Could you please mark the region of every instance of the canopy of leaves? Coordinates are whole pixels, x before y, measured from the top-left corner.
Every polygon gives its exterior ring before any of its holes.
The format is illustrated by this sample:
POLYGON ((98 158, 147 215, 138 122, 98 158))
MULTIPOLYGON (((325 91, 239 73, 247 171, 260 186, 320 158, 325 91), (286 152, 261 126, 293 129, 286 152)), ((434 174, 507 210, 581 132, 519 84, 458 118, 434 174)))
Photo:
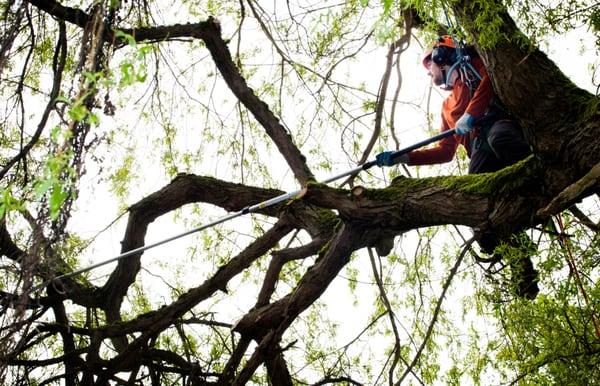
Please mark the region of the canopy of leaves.
POLYGON ((0 348, 0 379, 7 384, 147 384, 234 385, 349 384, 548 384, 597 383, 600 376, 599 170, 600 142, 598 51, 600 44, 600 9, 595 1, 395 1, 391 0, 311 1, 54 1, 0 1, 2 24, 0 47, 0 348), (511 168, 480 176, 465 176, 468 160, 462 151, 451 164, 413 168, 372 169, 338 182, 336 189, 315 182, 365 163, 381 150, 402 148, 437 132, 439 107, 445 95, 430 86, 419 57, 434 35, 446 30, 477 45, 499 95, 522 125, 535 155, 511 168), (510 247, 501 248, 502 261, 489 261, 472 242, 470 227, 487 227, 506 233, 525 233, 536 243, 533 254, 541 291, 534 301, 515 296, 510 247), (108 264, 86 269, 117 255, 201 226, 300 187, 301 195, 108 264), (585 59, 575 70, 565 58, 573 48, 585 59))

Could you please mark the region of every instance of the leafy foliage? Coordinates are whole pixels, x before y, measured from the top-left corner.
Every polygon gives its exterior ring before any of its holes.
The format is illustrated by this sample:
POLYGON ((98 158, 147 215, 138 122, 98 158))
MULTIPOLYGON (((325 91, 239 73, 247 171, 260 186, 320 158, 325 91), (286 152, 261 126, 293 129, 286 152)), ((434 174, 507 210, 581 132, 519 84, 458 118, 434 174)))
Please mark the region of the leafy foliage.
MULTIPOLYGON (((438 130, 432 122, 444 96, 422 85, 428 80, 419 63, 421 50, 441 28, 468 39, 475 27, 480 48, 491 49, 499 42, 520 43, 504 33, 507 7, 530 42, 539 43, 586 24, 599 39, 600 13, 592 2, 485 2, 361 0, 336 3, 239 1, 128 2, 110 1, 56 3, 51 9, 33 2, 2 2, 3 27, 0 54, 2 116, 0 120, 0 220, 2 348, 0 379, 8 384, 102 384, 113 383, 166 384, 286 384, 398 384, 404 382, 426 384, 558 384, 599 379, 600 345, 597 327, 600 305, 597 198, 575 207, 577 215, 563 215, 566 229, 555 229, 550 223, 530 231, 542 292, 534 302, 516 298, 509 264, 515 252, 504 248, 502 262, 488 262, 468 243, 465 228, 452 226, 387 228, 383 204, 402 194, 424 191, 434 182, 437 189, 453 191, 447 198, 498 196, 524 184, 513 176, 528 167, 525 163, 493 176, 465 179, 396 179, 395 188, 367 192, 339 190, 322 194, 335 200, 324 202, 297 199, 208 229, 185 239, 120 260, 118 264, 55 280, 56 276, 204 224, 297 186, 362 163, 376 151, 404 146, 438 130), (374 200, 381 204, 366 219, 359 204, 345 214, 342 202, 356 193, 355 202, 374 200), (470 13, 476 5, 475 26, 461 25, 457 9, 470 13), (392 250, 384 256, 373 252, 393 235, 392 250), (344 242, 336 243, 348 226, 363 226, 344 242), (338 256, 333 254, 355 241, 359 246, 338 256), (296 160, 319 178, 292 164, 296 160), (501 190, 496 182, 511 179, 501 190)), ((382 188, 407 170, 395 169, 363 173, 345 185, 382 188)), ((418 177, 466 173, 464 152, 451 164, 410 169, 418 177)), ((577 123, 592 125, 597 111, 595 103, 577 123)), ((393 221, 406 221, 404 212, 393 221)))

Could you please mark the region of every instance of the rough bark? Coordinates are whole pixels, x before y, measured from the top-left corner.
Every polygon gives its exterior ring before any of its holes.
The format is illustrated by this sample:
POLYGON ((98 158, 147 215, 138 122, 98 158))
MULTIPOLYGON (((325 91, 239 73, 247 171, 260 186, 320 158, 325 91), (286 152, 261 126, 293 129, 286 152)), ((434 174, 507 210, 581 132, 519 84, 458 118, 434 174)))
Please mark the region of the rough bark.
MULTIPOLYGON (((598 97, 576 88, 543 53, 526 45, 519 45, 502 40, 492 49, 479 47, 499 96, 521 122, 534 153, 532 157, 512 167, 493 174, 422 179, 398 178, 386 189, 357 189, 350 191, 312 183, 312 175, 304 157, 278 119, 255 94, 234 64, 217 22, 211 19, 200 23, 124 30, 140 41, 154 42, 181 37, 203 40, 223 78, 233 93, 253 115, 276 145, 297 179, 306 189, 302 199, 262 210, 260 214, 277 218, 277 223, 261 237, 247 246, 203 283, 196 283, 173 303, 125 322, 121 321, 121 307, 127 292, 138 276, 142 264, 141 253, 122 260, 101 288, 86 288, 73 282, 64 282, 64 293, 50 293, 39 305, 53 305, 57 326, 42 326, 62 337, 65 356, 55 359, 65 365, 67 373, 83 372, 83 382, 107 382, 119 371, 137 371, 141 365, 158 366, 155 362, 166 362, 186 374, 196 371, 191 363, 177 356, 153 348, 154 340, 196 306, 217 292, 225 290, 230 280, 274 248, 283 237, 295 229, 307 231, 314 240, 304 247, 274 252, 255 306, 239 319, 232 329, 240 338, 223 373, 197 372, 194 379, 199 384, 210 376, 217 376, 221 384, 242 383, 251 377, 257 367, 264 363, 273 383, 292 384, 280 343, 288 327, 323 294, 356 250, 376 245, 381 240, 415 228, 448 224, 456 224, 485 229, 504 235, 538 224, 549 215, 564 209, 591 192, 598 192, 597 164, 600 160, 600 118, 598 97), (314 255, 318 257, 292 291, 278 299, 271 299, 278 275, 286 262, 314 255), (105 311, 109 322, 105 325, 77 328, 72 325, 62 303, 66 299, 105 311), (100 357, 100 349, 107 339, 114 339, 117 353, 108 359, 100 357), (238 370, 252 339, 259 345, 245 367, 238 370), (90 341, 89 347, 75 349, 75 335, 87 336, 90 341)), ((232 212, 282 194, 277 190, 255 188, 192 175, 180 175, 168 185, 131 206, 122 246, 124 252, 144 245, 148 226, 157 218, 189 203, 204 202, 232 212)), ((31 4, 55 17, 85 28, 90 18, 86 12, 51 1, 29 0, 31 4)), ((475 3, 465 2, 456 8, 467 29, 477 39, 480 33, 474 20, 482 13, 475 3)), ((3 222, 0 227, 0 252, 16 262, 26 253, 13 242, 3 222)), ((507 14, 503 14, 502 35, 523 41, 514 23, 507 14)), ((119 47, 111 31, 105 31, 104 40, 119 47)), ((8 304, 16 296, 2 293, 3 304, 8 304)), ((27 307, 35 307, 35 300, 27 299, 27 307)), ((42 273, 45 279, 52 275, 50 269, 42 273)))

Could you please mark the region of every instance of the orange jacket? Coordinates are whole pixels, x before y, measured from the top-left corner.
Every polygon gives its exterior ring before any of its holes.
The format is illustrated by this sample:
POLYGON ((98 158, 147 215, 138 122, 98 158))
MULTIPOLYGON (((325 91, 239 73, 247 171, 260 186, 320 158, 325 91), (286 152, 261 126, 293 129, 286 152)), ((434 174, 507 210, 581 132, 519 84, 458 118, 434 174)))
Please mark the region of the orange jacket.
MULTIPOLYGON (((470 114, 474 119, 480 118, 485 112, 494 95, 493 89, 481 58, 474 58, 472 64, 482 78, 478 86, 471 95, 469 88, 461 79, 457 79, 450 94, 443 103, 441 112, 442 124, 440 132, 443 132, 455 128, 456 123, 461 116, 466 112, 470 114)), ((452 135, 441 140, 433 147, 415 150, 409 153, 409 160, 408 165, 416 165, 437 164, 452 161, 459 143, 464 146, 469 157, 471 153, 471 139, 476 136, 478 131, 474 130, 468 135, 452 135)))

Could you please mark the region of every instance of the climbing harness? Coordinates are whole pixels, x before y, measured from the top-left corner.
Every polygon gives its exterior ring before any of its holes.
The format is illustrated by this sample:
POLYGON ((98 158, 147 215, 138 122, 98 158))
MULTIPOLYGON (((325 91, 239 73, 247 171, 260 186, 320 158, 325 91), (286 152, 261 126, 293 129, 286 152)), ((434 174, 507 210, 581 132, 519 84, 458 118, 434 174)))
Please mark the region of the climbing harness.
MULTIPOLYGON (((477 87, 482 78, 481 76, 471 63, 471 56, 467 51, 465 42, 459 39, 453 34, 445 35, 444 38, 449 38, 449 41, 444 41, 444 45, 454 48, 456 53, 456 59, 448 71, 446 75, 444 84, 448 86, 453 72, 458 70, 460 76, 463 81, 469 88, 473 92, 477 87)), ((445 7, 443 7, 443 11, 450 29, 458 30, 458 21, 453 24, 445 7)))
POLYGON ((476 90, 482 78, 471 62, 474 50, 473 46, 467 46, 464 42, 460 41, 455 37, 450 35, 443 35, 435 42, 432 49, 426 53, 423 59, 423 64, 427 69, 429 65, 429 60, 435 63, 440 67, 443 83, 442 89, 451 90, 454 84, 453 76, 456 71, 457 77, 461 79, 472 93, 476 90), (449 66, 447 71, 444 66, 449 66))
POLYGON ((450 77, 453 71, 458 70, 461 78, 468 87, 472 94, 482 80, 481 76, 471 63, 471 55, 468 54, 464 42, 458 42, 454 36, 451 36, 455 44, 456 58, 456 62, 449 68, 446 80, 446 85, 450 81, 450 77))
MULTIPOLYGON (((31 289, 31 293, 36 292, 63 279, 70 278, 131 256, 170 242, 183 237, 209 228, 249 213, 253 213, 266 208, 296 197, 303 191, 297 190, 292 192, 283 194, 270 199, 244 208, 237 212, 233 213, 211 222, 185 232, 154 243, 133 249, 111 258, 83 268, 75 270, 71 272, 59 275, 31 289)), ((455 134, 455 129, 452 129, 392 153, 390 158, 395 159, 402 155, 455 134)), ((377 161, 373 160, 348 171, 331 177, 322 181, 323 184, 327 184, 345 177, 356 174, 377 165, 377 161)))

